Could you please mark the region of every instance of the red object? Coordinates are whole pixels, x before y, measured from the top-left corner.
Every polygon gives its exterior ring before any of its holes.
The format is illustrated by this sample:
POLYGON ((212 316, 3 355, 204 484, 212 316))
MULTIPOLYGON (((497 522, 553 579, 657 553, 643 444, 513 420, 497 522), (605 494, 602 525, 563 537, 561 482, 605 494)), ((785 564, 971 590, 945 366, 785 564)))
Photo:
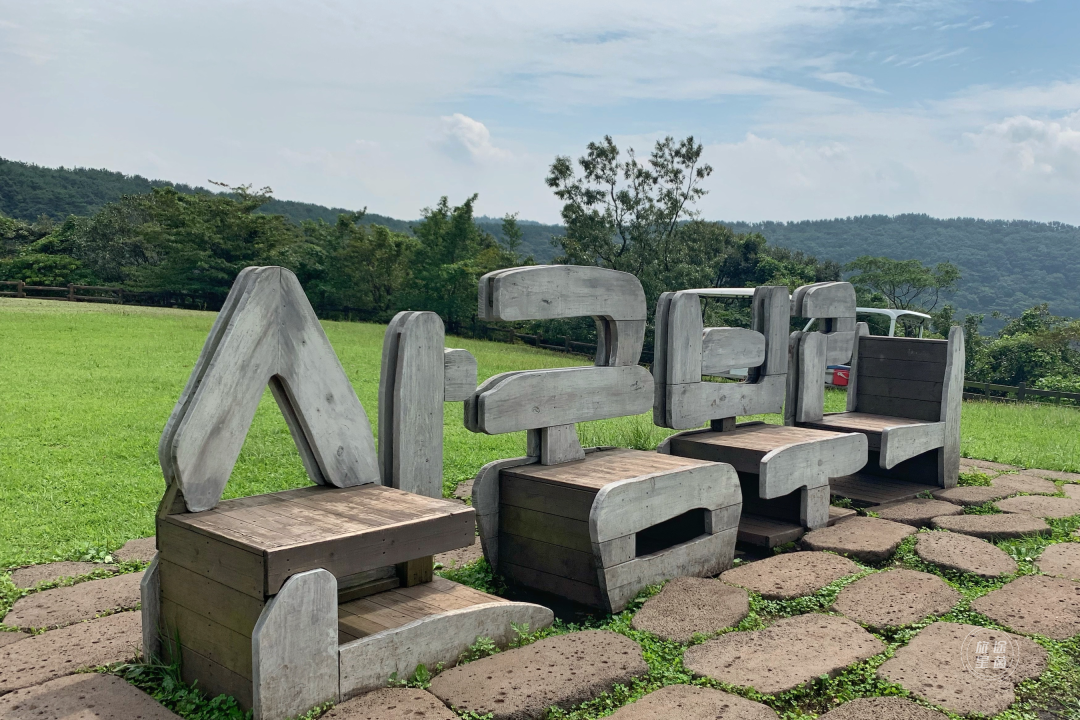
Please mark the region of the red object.
POLYGON ((842 387, 849 385, 849 376, 850 370, 843 370, 837 369, 833 371, 833 376, 832 381, 834 386, 842 387))

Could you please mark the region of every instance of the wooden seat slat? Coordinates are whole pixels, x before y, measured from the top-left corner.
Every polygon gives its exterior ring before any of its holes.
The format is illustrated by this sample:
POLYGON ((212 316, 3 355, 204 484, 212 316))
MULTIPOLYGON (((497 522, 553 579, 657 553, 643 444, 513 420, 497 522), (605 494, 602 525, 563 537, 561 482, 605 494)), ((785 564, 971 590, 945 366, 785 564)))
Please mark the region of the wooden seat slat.
POLYGON ((546 466, 534 464, 504 470, 503 475, 538 481, 554 483, 570 487, 597 490, 610 483, 641 476, 706 465, 706 462, 683 457, 625 449, 620 448, 591 453, 581 460, 546 466))

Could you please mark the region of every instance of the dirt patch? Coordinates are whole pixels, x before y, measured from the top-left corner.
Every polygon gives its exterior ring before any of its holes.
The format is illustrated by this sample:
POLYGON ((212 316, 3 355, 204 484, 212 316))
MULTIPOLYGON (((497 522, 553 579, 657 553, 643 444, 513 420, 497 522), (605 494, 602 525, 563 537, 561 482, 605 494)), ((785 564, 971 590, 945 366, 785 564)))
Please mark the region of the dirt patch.
POLYGON ((1012 582, 974 601, 971 607, 1005 626, 1026 634, 1041 634, 1056 640, 1065 640, 1080 632, 1080 585, 1065 579, 1031 575, 1018 578, 1012 582))
POLYGON ((690 648, 684 653, 684 665, 697 676, 703 676, 734 685, 752 687, 762 693, 773 694, 790 690, 812 681, 820 675, 834 675, 844 668, 882 652, 885 648, 883 643, 851 620, 841 617, 810 613, 780 620, 764 630, 730 633, 690 648))
POLYGON ((444 705, 440 700, 430 693, 420 689, 408 688, 384 688, 366 694, 337 705, 326 714, 324 718, 338 720, 402 720, 413 717, 417 720, 459 720, 459 716, 444 705))
POLYGON ((919 534, 915 550, 920 558, 943 568, 976 575, 987 578, 993 578, 1017 572, 1017 563, 1001 549, 982 539, 954 532, 934 532, 919 534))
POLYGON ((450 669, 434 677, 430 691, 444 702, 460 711, 470 711, 480 715, 491 712, 496 720, 523 720, 543 717, 549 707, 567 708, 598 696, 618 683, 628 683, 632 678, 649 672, 639 645, 624 636, 606 631, 584 631, 550 638, 450 669))
POLYGON ((124 612, 31 637, 0 649, 0 694, 72 674, 79 670, 131 659, 138 653, 142 641, 140 613, 124 612))
POLYGON ((962 624, 938 622, 925 628, 878 669, 878 676, 899 684, 918 697, 961 715, 980 713, 994 715, 1003 711, 1015 701, 1014 687, 1021 681, 1038 676, 1047 666, 1047 652, 1029 639, 1001 631, 962 624), (1006 667, 995 669, 989 659, 998 642, 1005 642, 1006 667), (977 669, 980 642, 986 643, 987 668, 977 669))
POLYGON ((668 582, 660 593, 646 601, 633 618, 632 625, 635 629, 650 632, 663 638, 682 643, 688 643, 695 633, 711 633, 724 628, 736 625, 749 614, 749 602, 746 590, 713 580, 693 577, 680 577, 668 582))
POLYGON ((754 591, 771 600, 783 600, 812 594, 821 588, 841 578, 860 572, 860 567, 850 560, 830 553, 816 552, 795 552, 777 555, 724 572, 720 577, 722 581, 754 591))
POLYGON ((904 538, 916 532, 914 528, 903 524, 875 518, 855 517, 833 526, 812 531, 802 538, 801 542, 804 547, 811 550, 829 551, 848 556, 867 562, 881 562, 890 557, 904 538))
POLYGON ((833 609, 860 623, 878 628, 893 627, 910 624, 929 616, 937 616, 946 613, 960 601, 961 595, 936 575, 905 569, 895 569, 869 575, 844 588, 839 595, 833 609))
POLYGON ((767 706, 716 689, 679 685, 672 685, 657 690, 631 704, 624 706, 610 716, 613 720, 656 720, 661 717, 675 720, 777 720, 778 716, 767 706))
POLYGON ((96 617, 104 613, 136 608, 140 601, 140 583, 143 573, 139 572, 80 583, 72 586, 56 588, 28 595, 17 601, 3 620, 6 625, 23 628, 56 628, 96 617))
POLYGON ((1032 535, 1049 535, 1052 531, 1043 519, 1022 514, 995 514, 991 515, 968 515, 948 516, 936 518, 931 523, 934 528, 960 533, 988 540, 1012 539, 1032 535))
POLYGON ((0 716, 8 720, 80 720, 84 718, 98 720, 179 720, 179 716, 171 712, 151 697, 118 677, 93 673, 85 673, 62 678, 13 692, 0 698, 0 716))

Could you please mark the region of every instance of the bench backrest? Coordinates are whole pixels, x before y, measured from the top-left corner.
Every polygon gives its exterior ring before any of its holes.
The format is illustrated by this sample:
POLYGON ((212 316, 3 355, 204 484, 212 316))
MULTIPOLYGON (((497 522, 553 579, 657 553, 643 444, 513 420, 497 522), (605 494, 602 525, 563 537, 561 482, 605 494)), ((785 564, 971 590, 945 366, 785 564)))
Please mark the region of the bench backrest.
MULTIPOLYGON (((763 286, 753 290, 751 328, 704 328, 700 300, 703 295, 724 295, 724 289, 688 290, 662 294, 657 304, 653 372, 656 390, 653 405, 654 423, 676 429, 695 428, 708 421, 753 414, 781 412, 787 368, 790 305, 786 286, 763 286), (704 381, 704 377, 743 367, 749 368, 748 381, 741 383, 717 383, 704 381)), ((733 290, 731 296, 745 295, 747 291, 733 290)))

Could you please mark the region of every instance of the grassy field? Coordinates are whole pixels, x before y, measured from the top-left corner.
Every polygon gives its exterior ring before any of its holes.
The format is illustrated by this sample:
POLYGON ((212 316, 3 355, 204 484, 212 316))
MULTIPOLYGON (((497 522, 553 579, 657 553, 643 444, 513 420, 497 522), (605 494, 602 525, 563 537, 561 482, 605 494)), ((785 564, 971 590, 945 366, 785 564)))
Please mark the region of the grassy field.
MULTIPOLYGON (((153 534, 153 512, 164 488, 156 456, 157 439, 197 357, 215 316, 211 313, 146 308, 0 299, 0 568, 114 549, 128 539, 153 534)), ((1080 411, 1068 408, 965 403, 963 453, 968 456, 1035 467, 1080 471, 1080 411)), ((302 486, 308 482, 286 426, 270 394, 266 394, 226 491, 227 498, 302 486)), ((325 329, 374 426, 383 325, 326 322, 325 329)), ((446 404, 445 484, 448 489, 490 460, 524 454, 524 433, 489 437, 468 432, 461 423, 461 403, 446 404)), ((478 358, 481 378, 509 370, 582 364, 579 358, 506 344, 448 338, 448 345, 466 348, 478 358)), ((643 416, 580 425, 583 443, 652 448, 669 433, 643 416)), ((827 410, 842 410, 844 393, 830 392, 827 410)))

